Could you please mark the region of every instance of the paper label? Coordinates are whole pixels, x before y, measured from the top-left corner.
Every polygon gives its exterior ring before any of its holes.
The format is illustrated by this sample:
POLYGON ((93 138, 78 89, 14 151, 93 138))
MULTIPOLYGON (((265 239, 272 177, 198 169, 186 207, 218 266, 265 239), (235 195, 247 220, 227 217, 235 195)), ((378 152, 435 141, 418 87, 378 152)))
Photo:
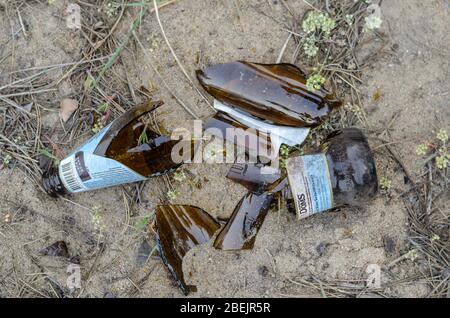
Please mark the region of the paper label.
POLYGON ((73 193, 87 191, 128 183, 145 180, 146 178, 120 163, 112 159, 92 154, 110 126, 106 126, 101 132, 94 136, 78 149, 62 161, 59 166, 59 176, 65 187, 69 192, 73 193))
POLYGON ((316 154, 297 157, 288 159, 287 164, 287 169, 288 177, 297 213, 299 220, 312 215, 333 208, 333 196, 327 160, 324 154, 316 154))

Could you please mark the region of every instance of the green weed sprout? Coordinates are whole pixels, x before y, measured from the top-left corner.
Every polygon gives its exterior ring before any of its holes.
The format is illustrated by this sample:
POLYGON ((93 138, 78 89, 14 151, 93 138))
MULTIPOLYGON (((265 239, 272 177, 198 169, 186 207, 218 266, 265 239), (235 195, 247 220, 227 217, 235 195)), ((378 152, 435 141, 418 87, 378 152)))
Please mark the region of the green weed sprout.
POLYGON ((280 148, 280 167, 283 169, 287 168, 286 167, 288 156, 290 151, 288 146, 284 144, 282 144, 280 148))
POLYGON ((105 227, 104 220, 103 222, 102 206, 100 205, 96 205, 98 206, 94 206, 92 210, 92 222, 94 226, 95 229, 100 231, 104 229, 105 227))
POLYGON ((350 14, 348 14, 345 16, 345 20, 347 24, 351 26, 353 23, 354 16, 350 14))
POLYGON ((418 251, 415 249, 413 249, 409 251, 406 255, 406 257, 410 260, 414 262, 419 256, 418 251))
POLYGON ((116 15, 119 7, 118 5, 110 1, 106 4, 105 11, 106 15, 111 18, 112 17, 116 15))
POLYGON ((173 174, 173 179, 176 181, 181 183, 187 179, 186 175, 183 169, 184 168, 178 168, 173 174))
POLYGON ((336 26, 336 21, 328 16, 328 14, 314 11, 311 11, 303 22, 302 24, 302 28, 304 32, 309 34, 314 32, 319 31, 323 32, 326 37, 329 37, 331 32, 336 26))
POLYGON ((365 17, 365 28, 369 30, 372 30, 380 28, 383 21, 382 20, 379 16, 375 15, 371 15, 367 17, 365 17))
POLYGON ((175 200, 178 196, 181 193, 177 190, 171 190, 167 192, 167 196, 168 196, 170 200, 175 200))
POLYGON ((135 227, 137 230, 142 231, 145 229, 153 218, 154 216, 154 212, 151 213, 143 217, 138 221, 136 222, 135 227))
POLYGON ((311 58, 317 55, 319 48, 316 44, 316 39, 314 35, 311 35, 306 38, 304 43, 303 46, 304 51, 307 56, 311 58))
POLYGON ((439 140, 440 144, 440 148, 438 150, 438 154, 436 158, 436 164, 437 168, 442 170, 447 168, 450 162, 450 154, 448 151, 447 143, 448 139, 448 134, 446 130, 442 129, 440 129, 435 137, 439 140))
MULTIPOLYGON (((449 166, 450 162, 450 154, 447 143, 449 138, 446 129, 439 129, 436 135, 436 139, 438 140, 438 145, 432 149, 437 149, 433 155, 435 158, 435 163, 437 168, 441 170, 445 169, 449 166)), ((416 155, 422 156, 426 155, 429 149, 427 145, 423 144, 419 144, 416 148, 416 155)))
POLYGON ((448 141, 448 135, 446 130, 442 129, 441 128, 438 132, 436 137, 440 142, 445 143, 448 141))
POLYGON ((323 84, 325 83, 326 79, 322 76, 321 75, 316 73, 309 76, 306 84, 309 91, 314 92, 320 90, 323 84))
POLYGON ((99 120, 94 124, 94 128, 93 126, 92 131, 94 133, 97 133, 101 131, 104 127, 103 123, 99 120))
POLYGON ((380 183, 380 188, 385 191, 389 191, 391 187, 392 184, 390 180, 385 177, 382 177, 380 180, 379 185, 380 183))
POLYGON ((4 167, 8 167, 8 166, 11 162, 12 158, 13 159, 11 155, 7 154, 3 157, 2 163, 3 162, 4 167))
POLYGON ((328 16, 328 14, 326 13, 311 11, 303 21, 302 24, 302 29, 307 35, 304 40, 303 49, 306 55, 310 58, 316 56, 319 50, 317 43, 322 37, 328 38, 330 36, 331 32, 336 26, 336 21, 328 16))
POLYGON ((426 155, 428 148, 429 147, 425 144, 419 144, 416 148, 416 154, 420 156, 422 156, 426 155))
POLYGON ((138 139, 138 145, 142 145, 148 143, 149 141, 149 139, 147 134, 147 130, 145 128, 140 135, 138 139))
POLYGON ((446 168, 447 168, 448 164, 449 166, 450 160, 450 155, 441 155, 436 157, 436 164, 437 168, 442 170, 446 168))

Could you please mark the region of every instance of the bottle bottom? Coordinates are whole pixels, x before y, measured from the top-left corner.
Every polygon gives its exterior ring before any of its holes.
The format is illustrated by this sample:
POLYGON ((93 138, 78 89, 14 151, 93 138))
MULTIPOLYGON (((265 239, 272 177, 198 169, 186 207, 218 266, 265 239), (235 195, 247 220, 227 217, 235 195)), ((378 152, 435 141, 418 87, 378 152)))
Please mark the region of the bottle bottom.
POLYGON ((42 183, 43 187, 47 194, 48 194, 53 197, 57 197, 58 195, 62 195, 66 193, 66 190, 59 176, 59 172, 57 167, 52 167, 45 172, 44 173, 42 179, 42 183))

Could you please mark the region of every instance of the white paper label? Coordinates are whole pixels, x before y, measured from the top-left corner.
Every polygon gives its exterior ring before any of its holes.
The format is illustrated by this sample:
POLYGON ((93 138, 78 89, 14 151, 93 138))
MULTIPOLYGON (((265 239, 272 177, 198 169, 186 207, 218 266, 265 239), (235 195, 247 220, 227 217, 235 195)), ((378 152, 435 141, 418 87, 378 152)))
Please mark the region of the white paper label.
POLYGON ((333 196, 331 183, 329 173, 327 160, 324 154, 316 154, 297 157, 288 159, 287 164, 287 169, 288 177, 297 213, 299 220, 312 215, 333 208, 333 196))

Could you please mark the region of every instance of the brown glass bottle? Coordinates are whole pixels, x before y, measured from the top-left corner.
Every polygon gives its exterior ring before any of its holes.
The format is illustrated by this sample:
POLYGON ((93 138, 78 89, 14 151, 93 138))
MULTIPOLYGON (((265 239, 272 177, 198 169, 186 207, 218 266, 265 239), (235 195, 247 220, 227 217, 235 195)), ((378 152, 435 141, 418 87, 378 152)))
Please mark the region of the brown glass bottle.
MULTIPOLYGON (((177 143, 182 141, 172 140, 168 137, 158 134, 142 121, 143 115, 152 111, 161 106, 163 102, 148 102, 130 110, 122 115, 66 158, 59 164, 58 168, 51 168, 43 174, 43 186, 47 193, 53 196, 60 194, 87 191, 131 182, 142 181, 149 177, 157 176, 172 171, 178 167, 183 162, 173 162, 172 157, 172 151, 177 143)), ((186 146, 192 151, 191 144, 186 146)))
POLYGON ((289 182, 298 216, 302 218, 336 207, 345 206, 364 206, 374 197, 378 189, 378 182, 374 159, 366 138, 358 128, 347 128, 331 133, 321 146, 320 152, 288 159, 287 169, 289 182))

